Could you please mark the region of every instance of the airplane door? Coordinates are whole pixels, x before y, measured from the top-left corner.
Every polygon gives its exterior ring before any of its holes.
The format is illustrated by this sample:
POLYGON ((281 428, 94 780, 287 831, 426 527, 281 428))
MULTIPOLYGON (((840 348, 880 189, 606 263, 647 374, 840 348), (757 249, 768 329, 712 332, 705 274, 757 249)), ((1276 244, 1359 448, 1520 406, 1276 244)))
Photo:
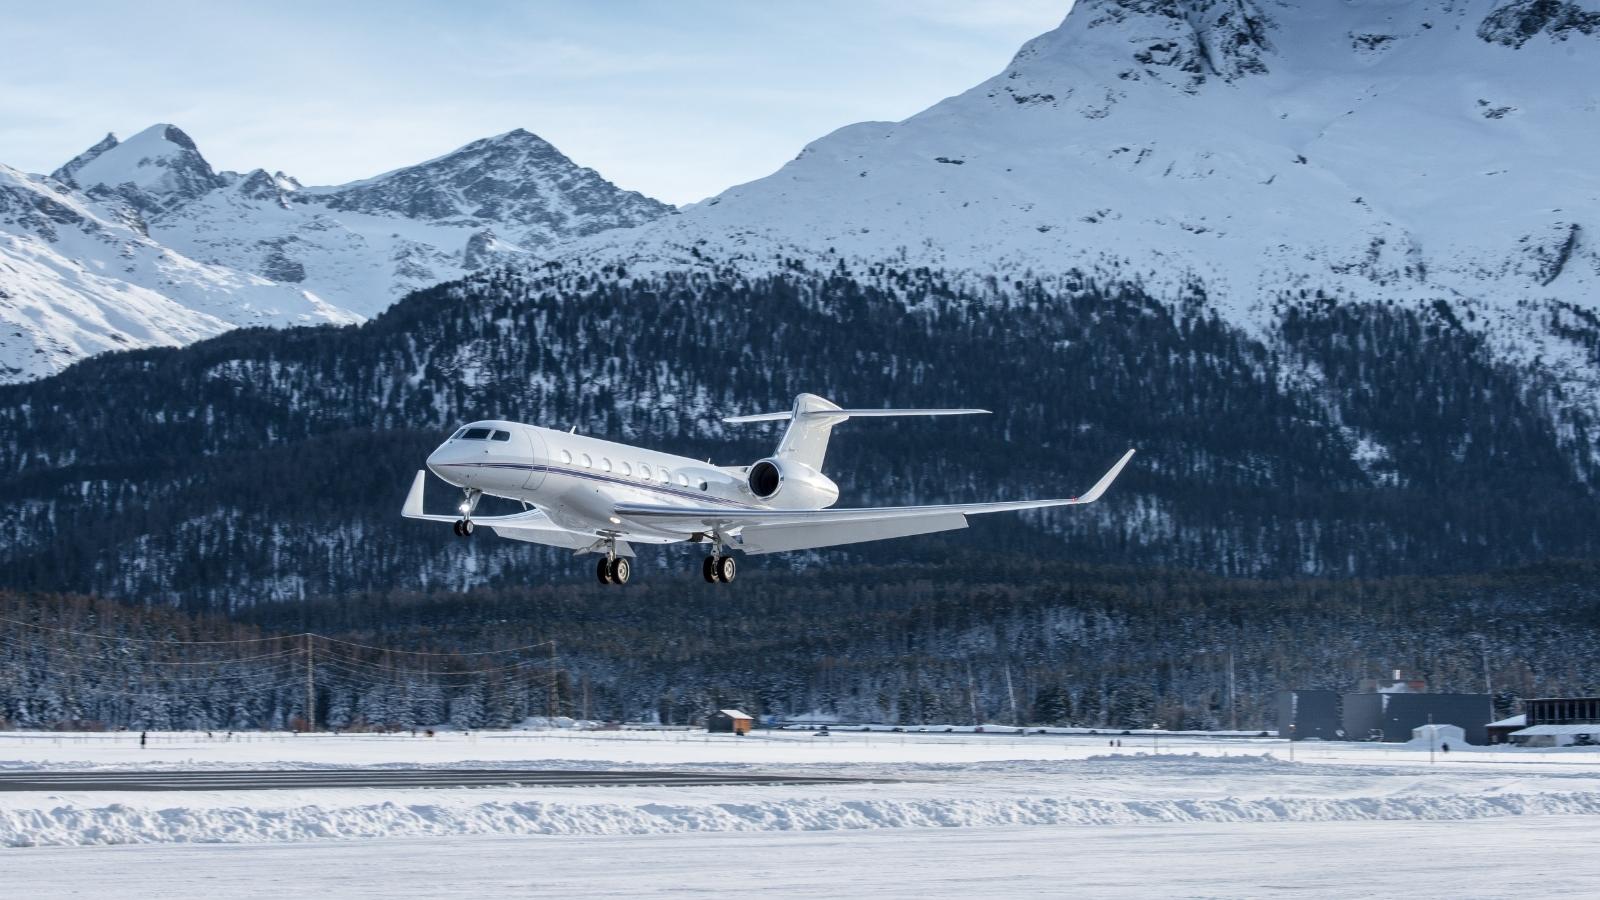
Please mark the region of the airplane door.
POLYGON ((522 488, 526 490, 533 490, 539 488, 546 476, 545 466, 550 462, 547 443, 540 432, 535 429, 530 428, 525 430, 531 455, 532 466, 522 488))

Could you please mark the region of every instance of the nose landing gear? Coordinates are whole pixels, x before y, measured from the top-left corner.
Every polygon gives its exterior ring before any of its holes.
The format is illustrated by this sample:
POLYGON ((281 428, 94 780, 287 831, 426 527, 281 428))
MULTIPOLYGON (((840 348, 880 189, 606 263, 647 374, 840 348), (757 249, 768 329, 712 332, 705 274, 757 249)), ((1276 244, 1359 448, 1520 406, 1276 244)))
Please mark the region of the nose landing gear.
POLYGON ((471 517, 482 494, 481 490, 473 488, 467 488, 464 498, 458 509, 461 514, 462 518, 454 523, 454 533, 461 537, 471 537, 474 531, 474 526, 471 517))

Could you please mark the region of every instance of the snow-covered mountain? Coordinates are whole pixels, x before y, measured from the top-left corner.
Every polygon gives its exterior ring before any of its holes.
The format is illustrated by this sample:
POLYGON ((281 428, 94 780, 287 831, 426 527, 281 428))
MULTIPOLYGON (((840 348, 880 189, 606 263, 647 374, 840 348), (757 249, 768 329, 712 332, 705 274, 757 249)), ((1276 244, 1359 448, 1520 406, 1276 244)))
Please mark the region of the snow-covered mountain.
POLYGON ((48 375, 83 357, 106 350, 145 346, 178 346, 240 326, 355 322, 361 318, 296 286, 194 260, 150 238, 138 209, 114 197, 97 203, 51 179, 25 174, 0 164, 0 383, 48 375))
POLYGON ((343 186, 307 188, 284 172, 216 172, 187 134, 173 125, 157 124, 124 141, 108 136, 45 178, 0 168, 0 320, 9 326, 0 337, 0 382, 50 374, 80 357, 109 348, 181 344, 237 326, 352 322, 377 313, 410 291, 545 249, 556 242, 664 217, 672 207, 613 185, 591 169, 579 167, 545 141, 522 129, 477 141, 436 159, 343 186))
POLYGON ((1078 0, 1060 27, 1027 43, 999 75, 902 122, 868 122, 845 127, 810 144, 781 170, 642 228, 585 240, 571 250, 573 260, 625 261, 633 271, 719 265, 774 271, 797 259, 822 270, 914 265, 994 277, 1000 285, 1077 270, 1105 281, 1131 281, 1164 296, 1190 295, 1197 284, 1223 316, 1253 329, 1271 328, 1278 305, 1320 295, 1350 301, 1449 304, 1459 317, 1489 330, 1508 352, 1592 378, 1600 365, 1595 348, 1566 335, 1600 307, 1600 170, 1592 161, 1600 139, 1600 3, 1545 0, 1078 0))

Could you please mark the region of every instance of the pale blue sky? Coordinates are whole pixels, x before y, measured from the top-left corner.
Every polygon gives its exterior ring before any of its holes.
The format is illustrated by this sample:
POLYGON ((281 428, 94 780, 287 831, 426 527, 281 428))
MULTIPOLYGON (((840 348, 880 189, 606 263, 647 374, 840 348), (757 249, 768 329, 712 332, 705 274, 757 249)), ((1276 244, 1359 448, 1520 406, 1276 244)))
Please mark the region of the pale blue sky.
POLYGON ((618 0, 611 2, 279 2, 269 3, 75 1, 0 5, 0 163, 46 173, 112 130, 124 138, 159 120, 188 130, 212 164, 221 169, 281 168, 308 184, 341 183, 433 157, 476 138, 522 127, 541 135, 575 159, 623 185, 674 203, 693 201, 776 170, 809 141, 852 121, 901 119, 998 73, 1022 42, 1059 24, 1072 0, 808 0, 792 3, 618 0))

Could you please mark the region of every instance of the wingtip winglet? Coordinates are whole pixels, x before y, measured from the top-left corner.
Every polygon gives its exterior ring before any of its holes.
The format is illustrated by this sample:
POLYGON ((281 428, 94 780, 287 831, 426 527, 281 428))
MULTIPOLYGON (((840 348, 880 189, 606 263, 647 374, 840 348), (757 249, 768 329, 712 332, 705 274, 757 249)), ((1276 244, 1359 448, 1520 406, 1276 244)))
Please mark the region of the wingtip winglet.
POLYGON ((402 510, 402 516, 410 518, 424 518, 423 505, 423 500, 426 478, 426 470, 419 470, 415 476, 402 510))
POLYGON ((1117 478, 1134 455, 1137 450, 1130 448, 1102 477, 1092 488, 1078 499, 1078 503, 1090 503, 1099 499, 1117 478))

